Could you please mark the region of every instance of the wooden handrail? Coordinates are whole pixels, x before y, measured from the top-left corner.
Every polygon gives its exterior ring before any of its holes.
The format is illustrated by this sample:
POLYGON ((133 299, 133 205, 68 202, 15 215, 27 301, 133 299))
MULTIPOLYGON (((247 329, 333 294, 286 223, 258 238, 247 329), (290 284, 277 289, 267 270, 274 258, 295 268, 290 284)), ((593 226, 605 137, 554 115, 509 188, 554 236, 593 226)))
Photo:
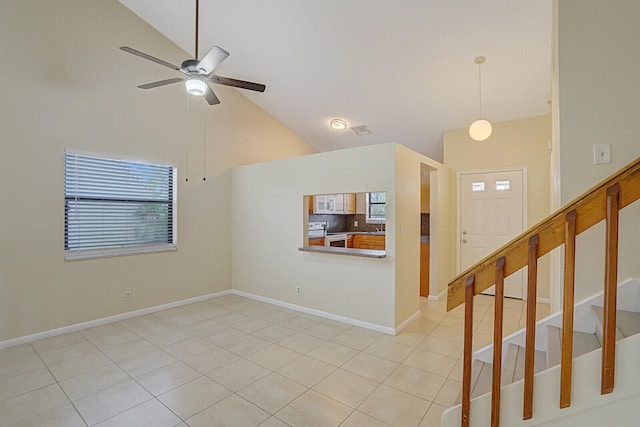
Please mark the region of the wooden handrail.
POLYGON ((448 285, 447 296, 447 310, 451 310, 464 303, 465 285, 466 278, 473 274, 475 278, 474 291, 476 295, 494 285, 494 266, 499 257, 505 256, 508 260, 505 270, 505 278, 527 265, 528 255, 528 241, 533 235, 538 234, 539 238, 538 256, 541 257, 564 243, 564 222, 566 214, 575 209, 579 218, 575 234, 579 234, 606 218, 606 192, 608 188, 618 183, 619 187, 619 209, 622 209, 640 198, 640 157, 633 162, 556 212, 521 234, 507 244, 486 257, 454 278, 448 285))
POLYGON ((465 302, 462 406, 461 423, 463 427, 469 426, 471 385, 473 318, 473 297, 495 284, 493 361, 491 426, 499 427, 501 382, 504 278, 526 266, 529 266, 525 356, 523 419, 530 419, 533 414, 533 386, 535 350, 535 327, 537 268, 537 259, 560 245, 565 244, 563 318, 560 395, 560 409, 571 405, 572 364, 576 236, 606 218, 606 239, 603 336, 602 343, 602 373, 601 394, 610 393, 614 388, 618 243, 619 210, 640 199, 640 162, 639 158, 549 217, 516 238, 455 278, 448 286, 447 310, 450 310, 465 302))

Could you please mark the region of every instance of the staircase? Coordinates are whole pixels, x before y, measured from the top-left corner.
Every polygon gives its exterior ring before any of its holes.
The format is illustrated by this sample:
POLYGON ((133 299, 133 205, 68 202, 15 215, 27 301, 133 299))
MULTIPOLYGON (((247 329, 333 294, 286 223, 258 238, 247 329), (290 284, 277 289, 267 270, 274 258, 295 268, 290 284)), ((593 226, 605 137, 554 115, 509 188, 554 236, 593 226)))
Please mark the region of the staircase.
MULTIPOLYGON (((602 292, 576 306, 575 312, 579 314, 588 311, 589 317, 580 321, 576 326, 580 330, 573 330, 573 359, 601 348, 603 325, 603 307, 597 304, 602 304, 602 292)), ((561 327, 555 326, 561 320, 561 313, 556 313, 538 322, 536 326, 540 336, 546 336, 546 342, 542 343, 541 349, 536 348, 534 367, 535 375, 561 364, 562 340, 561 327)), ((619 306, 627 306, 629 310, 617 310, 616 340, 620 340, 640 333, 640 281, 630 280, 622 283, 618 289, 618 298, 626 301, 619 301, 619 306)), ((524 328, 505 338, 503 342, 504 353, 502 367, 501 387, 523 380, 525 352, 524 344, 525 338, 524 328)), ((472 370, 471 395, 472 399, 491 392, 492 384, 492 345, 476 352, 472 370)), ((456 401, 456 405, 461 403, 461 393, 456 401)))
POLYGON ((443 412, 442 426, 489 426, 546 425, 636 425, 640 396, 640 281, 630 279, 618 285, 618 255, 619 211, 640 199, 640 158, 635 161, 456 277, 448 286, 447 306, 448 311, 464 303, 464 332, 463 377, 460 405, 443 412), (574 303, 576 259, 576 236, 605 220, 604 290, 579 303, 574 303), (538 259, 560 246, 564 247, 563 310, 537 322, 535 318, 538 259), (526 328, 503 339, 504 278, 527 266, 527 311, 526 328), (474 296, 495 285, 493 344, 472 355, 474 296))
MULTIPOLYGON (((509 408, 502 407, 501 423, 508 426, 523 425, 548 425, 556 411, 560 410, 556 402, 551 409, 542 407, 536 408, 536 412, 541 412, 540 416, 534 417, 538 422, 545 418, 545 423, 537 424, 521 420, 521 403, 524 372, 525 337, 526 331, 522 329, 504 338, 503 343, 504 352, 502 367, 502 396, 505 400, 509 398, 508 393, 516 394, 520 403, 509 408)), ((600 373, 591 369, 582 370, 578 368, 584 356, 594 358, 599 367, 601 351, 603 324, 603 293, 599 293, 574 306, 577 320, 573 334, 573 347, 574 373, 575 377, 595 376, 595 382, 599 381, 600 373)), ((551 315, 537 322, 536 329, 540 338, 536 344, 535 361, 535 383, 544 381, 544 375, 557 377, 561 360, 562 339, 561 326, 562 312, 551 315)), ((616 330, 616 340, 624 342, 634 340, 640 346, 640 280, 630 279, 621 283, 618 288, 618 304, 616 330)), ((492 387, 492 367, 493 345, 476 351, 472 369, 471 394, 473 411, 488 414, 492 387)), ((635 372, 627 372, 629 380, 635 384, 635 389, 623 394, 622 398, 628 399, 630 394, 640 402, 640 353, 631 350, 628 355, 629 361, 639 366, 635 372)), ((459 395, 455 407, 444 413, 441 427, 460 426, 461 395, 459 395)), ((577 406, 572 414, 579 412, 580 406, 595 409, 604 404, 610 404, 612 399, 603 402, 596 398, 594 402, 577 406)), ((489 415, 482 420, 480 416, 471 423, 475 426, 491 425, 489 415)), ((637 406, 631 404, 632 417, 637 417, 637 406)), ((627 356, 622 350, 618 345, 620 358, 627 356)), ((555 381, 556 386, 551 394, 557 394, 558 388, 555 381)), ((620 411, 616 409, 616 415, 620 417, 620 411)), ((609 424, 615 426, 628 424, 609 424)), ((583 425, 601 425, 596 423, 583 425)))

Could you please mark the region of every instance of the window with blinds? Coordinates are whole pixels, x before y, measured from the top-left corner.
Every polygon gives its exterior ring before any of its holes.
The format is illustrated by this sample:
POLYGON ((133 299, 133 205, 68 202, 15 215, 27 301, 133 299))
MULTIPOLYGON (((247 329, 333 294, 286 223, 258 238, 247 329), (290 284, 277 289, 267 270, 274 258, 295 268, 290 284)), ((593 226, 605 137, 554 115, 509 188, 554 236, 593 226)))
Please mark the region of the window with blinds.
POLYGON ((65 259, 75 259, 169 250, 174 250, 176 241, 176 172, 174 167, 91 156, 65 152, 65 194, 64 235, 65 259))

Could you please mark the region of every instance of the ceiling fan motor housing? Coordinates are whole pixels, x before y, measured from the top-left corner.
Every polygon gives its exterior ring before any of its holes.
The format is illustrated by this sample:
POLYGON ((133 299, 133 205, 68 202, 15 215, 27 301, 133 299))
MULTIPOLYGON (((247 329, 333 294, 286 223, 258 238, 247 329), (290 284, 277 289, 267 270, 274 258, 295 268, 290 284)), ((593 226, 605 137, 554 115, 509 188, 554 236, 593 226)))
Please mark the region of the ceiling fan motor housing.
POLYGON ((185 72, 186 72, 190 74, 194 73, 199 74, 202 74, 206 71, 198 67, 200 61, 195 59, 188 59, 184 61, 183 61, 181 65, 181 69, 185 72))

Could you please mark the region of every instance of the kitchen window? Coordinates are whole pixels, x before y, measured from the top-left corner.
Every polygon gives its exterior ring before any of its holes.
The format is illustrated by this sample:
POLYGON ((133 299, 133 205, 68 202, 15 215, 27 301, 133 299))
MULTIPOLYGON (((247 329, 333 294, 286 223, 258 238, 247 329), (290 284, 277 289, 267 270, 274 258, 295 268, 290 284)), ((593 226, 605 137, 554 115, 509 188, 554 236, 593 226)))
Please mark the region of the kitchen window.
POLYGON ((371 192, 366 194, 366 223, 386 223, 386 192, 371 192))
POLYGON ((176 200, 176 169, 171 166, 145 163, 65 152, 64 169, 65 210, 64 215, 64 239, 65 259, 69 260, 172 250, 176 250, 176 200))

